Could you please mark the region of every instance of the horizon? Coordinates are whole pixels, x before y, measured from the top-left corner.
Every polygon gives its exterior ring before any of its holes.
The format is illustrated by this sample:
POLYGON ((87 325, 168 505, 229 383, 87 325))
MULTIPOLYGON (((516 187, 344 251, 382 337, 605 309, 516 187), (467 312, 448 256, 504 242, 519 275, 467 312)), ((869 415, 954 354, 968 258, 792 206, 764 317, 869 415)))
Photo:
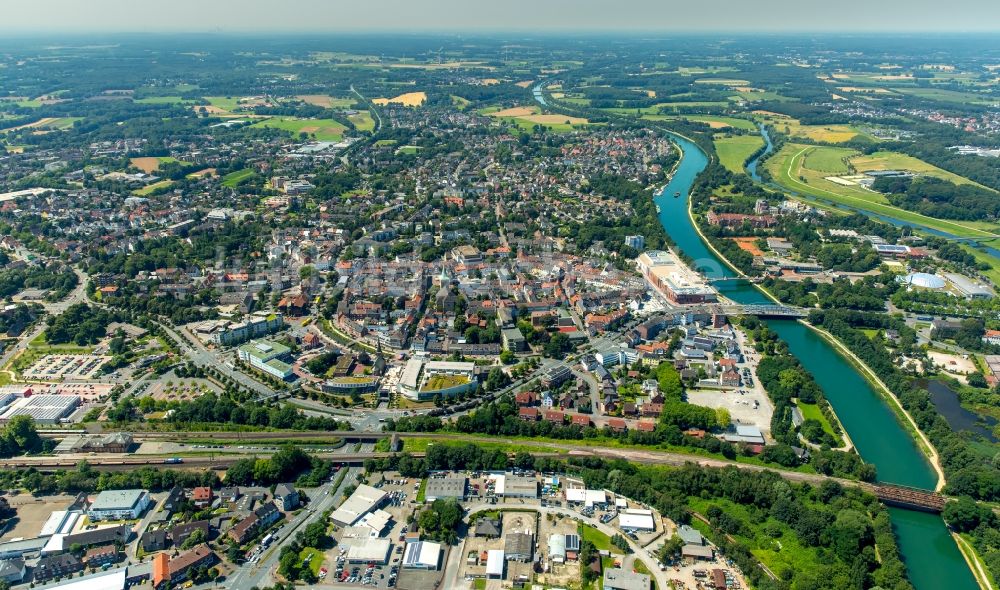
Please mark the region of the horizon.
POLYGON ((526 0, 511 0, 502 7, 471 6, 459 0, 435 0, 431 3, 385 0, 375 7, 310 0, 294 0, 280 10, 262 0, 218 0, 208 3, 179 0, 151 23, 147 11, 135 8, 139 2, 124 0, 93 0, 84 4, 73 0, 40 0, 33 3, 6 7, 0 31, 21 36, 128 34, 220 34, 276 34, 287 35, 400 33, 443 34, 528 34, 591 35, 595 33, 648 34, 708 33, 723 34, 847 34, 1000 33, 1000 4, 989 0, 960 0, 942 14, 938 2, 891 0, 875 4, 862 0, 843 0, 831 15, 827 6, 810 7, 791 0, 762 0, 754 4, 722 0, 704 0, 696 4, 650 0, 622 0, 613 7, 590 0, 571 3, 561 0, 539 3, 526 0))

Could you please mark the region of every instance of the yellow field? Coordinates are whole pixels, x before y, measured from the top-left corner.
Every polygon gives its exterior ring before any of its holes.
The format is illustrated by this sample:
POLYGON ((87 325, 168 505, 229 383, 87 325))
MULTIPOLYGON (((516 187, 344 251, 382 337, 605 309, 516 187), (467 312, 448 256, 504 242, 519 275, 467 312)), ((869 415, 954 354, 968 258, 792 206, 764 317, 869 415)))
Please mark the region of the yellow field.
POLYGON ((158 170, 160 165, 160 160, 156 157, 136 157, 131 159, 131 165, 148 174, 150 174, 158 170))
POLYGON ((50 118, 43 118, 35 122, 14 127, 6 129, 5 131, 14 131, 22 129, 33 128, 40 128, 48 126, 55 122, 59 120, 59 118, 50 118))
POLYGON ((828 143, 840 143, 848 141, 862 134, 856 129, 848 125, 803 125, 799 120, 779 114, 762 111, 754 111, 765 124, 773 126, 780 132, 795 138, 808 138, 814 141, 828 143))
POLYGON ((534 81, 528 80, 524 80, 526 81, 521 81, 516 83, 515 85, 522 88, 526 88, 530 87, 533 82, 534 81))
POLYGON ((391 99, 383 98, 375 98, 372 102, 377 105, 384 106, 391 103, 417 107, 422 105, 426 101, 427 97, 426 92, 412 92, 397 96, 391 99))
POLYGON ((555 114, 541 115, 533 115, 517 117, 532 123, 546 125, 566 124, 573 125, 584 125, 589 123, 589 119, 555 114))
POLYGON ((190 174, 189 173, 188 177, 195 178, 199 178, 205 176, 217 176, 217 170, 214 168, 207 168, 190 174))
POLYGON ((538 110, 537 107, 514 107, 490 113, 489 116, 496 117, 524 117, 538 114, 538 110))

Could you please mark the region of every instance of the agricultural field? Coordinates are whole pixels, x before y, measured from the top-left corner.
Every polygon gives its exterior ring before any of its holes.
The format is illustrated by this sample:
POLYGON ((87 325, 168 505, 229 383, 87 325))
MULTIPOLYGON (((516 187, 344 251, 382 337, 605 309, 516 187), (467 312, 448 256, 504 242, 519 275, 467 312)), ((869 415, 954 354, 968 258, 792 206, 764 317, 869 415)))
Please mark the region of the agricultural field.
POLYGON ((332 119, 304 119, 280 117, 276 117, 257 122, 252 126, 258 128, 265 127, 285 130, 295 135, 305 133, 312 138, 322 141, 339 141, 343 136, 346 126, 332 119))
POLYGON ((159 169, 160 165, 163 164, 178 162, 177 159, 170 157, 135 157, 130 160, 131 165, 148 174, 151 174, 159 169))
POLYGON ((334 108, 338 109, 345 108, 351 108, 357 100, 353 98, 335 97, 327 95, 299 95, 294 98, 311 105, 326 108, 334 108))
POLYGON ((390 104, 400 104, 404 106, 420 107, 427 99, 427 93, 422 91, 420 92, 412 92, 403 94, 390 99, 386 98, 376 98, 372 101, 374 104, 384 106, 390 104))
POLYGON ((134 100, 135 103, 140 104, 162 105, 167 104, 172 104, 193 105, 198 104, 198 101, 177 96, 153 96, 134 100))
MULTIPOLYGON (((830 202, 890 217, 922 226, 966 237, 993 236, 992 232, 983 230, 970 223, 936 219, 890 205, 882 195, 852 183, 843 184, 826 179, 852 174, 848 161, 859 171, 885 169, 908 169, 906 156, 881 152, 864 157, 851 149, 786 143, 780 151, 767 160, 765 167, 777 183, 801 196, 830 202)), ((923 172, 937 176, 948 173, 917 160, 921 166, 923 172)))
POLYGON ((765 144, 763 138, 757 135, 729 136, 716 137, 714 142, 721 164, 730 171, 738 173, 743 171, 744 163, 748 157, 765 144))
POLYGON ((576 126, 589 124, 588 119, 556 114, 543 114, 538 106, 523 106, 499 110, 493 109, 485 109, 481 112, 495 118, 512 121, 524 130, 531 130, 536 125, 542 125, 549 127, 552 131, 561 132, 571 131, 576 126))
POLYGON ((746 119, 732 117, 709 115, 681 115, 679 116, 672 116, 668 119, 686 119, 690 121, 700 122, 708 124, 712 129, 722 129, 733 128, 750 131, 756 131, 757 127, 754 122, 746 119))
POLYGON ((767 125, 772 126, 779 132, 788 136, 793 139, 798 138, 806 138, 814 141, 826 143, 843 143, 859 137, 873 141, 875 139, 852 125, 804 125, 799 120, 779 114, 762 111, 755 111, 758 120, 767 125))
MULTIPOLYGON (((14 131, 22 129, 35 129, 39 131, 50 131, 65 130, 71 128, 76 121, 82 120, 82 117, 50 117, 40 119, 37 121, 5 129, 5 131, 14 131)), ((3 124, 0 124, 1 129, 3 124)))

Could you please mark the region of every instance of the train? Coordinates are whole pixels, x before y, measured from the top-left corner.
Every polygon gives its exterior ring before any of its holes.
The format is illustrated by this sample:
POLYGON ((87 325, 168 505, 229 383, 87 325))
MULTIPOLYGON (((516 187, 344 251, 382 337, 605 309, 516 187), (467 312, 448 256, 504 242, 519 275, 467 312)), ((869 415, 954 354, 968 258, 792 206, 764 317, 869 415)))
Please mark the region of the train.
POLYGON ((165 459, 164 459, 163 463, 166 464, 179 464, 183 463, 183 459, 179 457, 173 457, 165 459))

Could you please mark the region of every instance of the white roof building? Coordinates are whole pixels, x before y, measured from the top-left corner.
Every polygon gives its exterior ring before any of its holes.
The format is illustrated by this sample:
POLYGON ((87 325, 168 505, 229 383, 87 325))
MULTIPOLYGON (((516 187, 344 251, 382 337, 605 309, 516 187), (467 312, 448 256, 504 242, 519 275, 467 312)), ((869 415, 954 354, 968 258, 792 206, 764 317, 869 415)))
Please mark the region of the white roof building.
POLYGON ((581 503, 588 507, 595 505, 602 505, 607 503, 607 493, 603 490, 591 490, 579 488, 566 489, 566 499, 568 502, 581 503))
POLYGON ((549 538, 548 544, 549 558, 555 563, 564 563, 566 559, 566 536, 563 534, 551 534, 549 538))
POLYGON ((383 530, 385 530, 392 518, 391 514, 381 509, 377 509, 367 514, 361 518, 359 522, 361 526, 369 528, 377 534, 374 536, 380 536, 383 530))
POLYGON ((419 541, 407 544, 405 551, 402 564, 406 568, 434 570, 438 568, 441 552, 441 544, 425 541, 419 541))
POLYGON ((502 578, 504 574, 505 561, 505 554, 503 550, 489 550, 487 553, 486 574, 488 578, 502 578))
POLYGON ((388 561, 389 553, 391 549, 391 543, 389 539, 371 538, 366 539, 357 539, 351 542, 346 555, 347 560, 352 563, 365 562, 374 562, 379 564, 383 564, 388 561))
POLYGON ((648 510, 632 509, 627 509, 620 512, 618 517, 619 521, 619 527, 623 529, 643 531, 651 531, 655 530, 655 524, 652 512, 648 510))
POLYGON ((386 492, 361 483, 347 500, 331 515, 331 519, 340 526, 351 526, 355 524, 365 515, 372 510, 379 507, 387 496, 386 492))

